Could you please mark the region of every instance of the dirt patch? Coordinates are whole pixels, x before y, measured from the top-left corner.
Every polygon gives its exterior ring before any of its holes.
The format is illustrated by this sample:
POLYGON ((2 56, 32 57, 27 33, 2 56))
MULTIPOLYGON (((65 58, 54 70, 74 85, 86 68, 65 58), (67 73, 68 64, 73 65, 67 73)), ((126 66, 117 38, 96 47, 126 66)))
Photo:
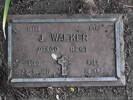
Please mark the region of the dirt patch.
MULTIPOLYGON (((114 13, 116 14, 120 13, 125 15, 125 16, 129 15, 127 16, 129 17, 125 17, 125 29, 124 33, 125 45, 126 68, 125 74, 126 74, 127 85, 124 87, 83 87, 77 88, 79 87, 74 87, 74 92, 70 91, 70 87, 58 88, 54 88, 50 87, 46 88, 13 88, 8 85, 7 84, 7 71, 8 73, 7 64, 7 41, 4 40, 2 32, 2 28, 0 26, 0 95, 5 96, 5 95, 12 96, 17 99, 14 100, 22 100, 25 98, 34 97, 47 98, 56 100, 55 99, 57 94, 63 100, 64 100, 68 98, 73 98, 85 96, 92 97, 108 97, 110 98, 111 96, 115 98, 116 97, 120 97, 124 96, 124 98, 120 100, 128 99, 131 100, 133 99, 133 73, 132 75, 133 69, 133 62, 132 64, 133 56, 132 58, 133 52, 133 36, 132 34, 133 30, 132 23, 133 15, 127 13, 132 12, 133 8, 125 5, 128 5, 128 2, 125 3, 125 1, 119 0, 94 0, 96 6, 92 6, 82 0, 11 0, 10 11, 9 9, 9 14, 89 14, 93 15, 94 14, 101 14, 114 13)), ((0 7, 0 12, 3 12, 3 4, 1 4, 0 7)), ((0 13, 0 25, 2 25, 1 20, 2 22, 2 13, 0 13)), ((133 6, 133 5, 129 5, 132 6, 133 6)), ((96 100, 98 99, 93 99, 96 100)))

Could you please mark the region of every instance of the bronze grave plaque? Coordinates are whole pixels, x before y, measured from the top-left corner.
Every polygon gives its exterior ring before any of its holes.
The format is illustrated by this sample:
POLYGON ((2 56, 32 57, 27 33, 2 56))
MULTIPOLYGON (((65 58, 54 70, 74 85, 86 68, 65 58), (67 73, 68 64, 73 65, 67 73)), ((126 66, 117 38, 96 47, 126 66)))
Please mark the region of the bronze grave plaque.
POLYGON ((75 15, 71 16, 59 15, 22 15, 20 16, 9 16, 8 31, 8 65, 10 70, 9 77, 9 81, 13 86, 18 87, 35 87, 58 86, 116 86, 125 85, 124 66, 125 66, 124 59, 124 52, 123 29, 123 23, 121 15, 112 15, 96 16, 92 17, 85 15, 75 15))

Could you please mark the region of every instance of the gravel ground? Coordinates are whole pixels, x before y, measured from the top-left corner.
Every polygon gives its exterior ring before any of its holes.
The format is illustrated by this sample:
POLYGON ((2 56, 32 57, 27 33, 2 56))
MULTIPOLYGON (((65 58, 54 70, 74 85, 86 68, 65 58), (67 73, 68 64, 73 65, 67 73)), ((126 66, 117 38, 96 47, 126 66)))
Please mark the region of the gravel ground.
POLYGON ((81 100, 133 100, 133 48, 133 12, 132 14, 133 8, 133 4, 132 0, 94 0, 95 4, 96 5, 92 5, 88 4, 87 0, 11 0, 10 11, 9 9, 9 14, 71 14, 88 14, 92 15, 99 14, 107 14, 111 13, 120 14, 124 14, 125 16, 125 21, 124 19, 125 27, 124 33, 125 45, 126 69, 125 73, 126 77, 127 85, 124 87, 76 87, 70 88, 72 87, 55 88, 51 87, 45 88, 14 88, 6 84, 7 82, 7 71, 8 73, 7 64, 7 41, 5 41, 3 37, 1 25, 3 8, 4 6, 3 0, 0 0, 0 94, 3 98, 6 96, 11 98, 6 100, 46 100, 54 100, 58 99, 58 95, 60 99, 61 100, 76 100, 74 99, 81 100), (37 97, 35 98, 29 98, 31 97, 37 97), (74 91, 71 90, 74 89, 74 91))

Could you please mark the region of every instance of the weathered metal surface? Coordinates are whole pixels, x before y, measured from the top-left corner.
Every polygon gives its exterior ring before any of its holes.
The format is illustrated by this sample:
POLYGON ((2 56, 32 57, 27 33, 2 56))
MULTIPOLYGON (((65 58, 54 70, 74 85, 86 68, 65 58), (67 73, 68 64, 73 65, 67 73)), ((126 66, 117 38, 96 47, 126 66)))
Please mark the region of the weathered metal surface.
POLYGON ((80 17, 71 16, 60 16, 56 15, 48 16, 43 16, 15 16, 9 17, 8 34, 8 60, 9 68, 11 69, 9 77, 10 81, 13 86, 35 87, 50 86, 108 86, 125 85, 124 68, 124 55, 123 44, 124 46, 123 37, 123 25, 121 16, 108 16, 110 15, 105 16, 95 17, 84 16, 80 17))

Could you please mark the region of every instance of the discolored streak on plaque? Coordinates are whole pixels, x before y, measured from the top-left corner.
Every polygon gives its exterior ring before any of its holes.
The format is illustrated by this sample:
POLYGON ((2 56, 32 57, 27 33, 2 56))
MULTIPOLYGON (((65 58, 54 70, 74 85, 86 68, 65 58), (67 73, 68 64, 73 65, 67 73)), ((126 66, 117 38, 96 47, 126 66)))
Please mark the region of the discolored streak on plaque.
POLYGON ((62 15, 64 16, 58 15, 23 15, 19 16, 9 16, 8 23, 8 64, 10 72, 9 75, 9 83, 15 87, 35 87, 58 86, 120 86, 125 85, 125 77, 124 72, 125 68, 124 51, 123 28, 123 22, 122 15, 104 15, 98 16, 76 15, 70 16, 62 15))

